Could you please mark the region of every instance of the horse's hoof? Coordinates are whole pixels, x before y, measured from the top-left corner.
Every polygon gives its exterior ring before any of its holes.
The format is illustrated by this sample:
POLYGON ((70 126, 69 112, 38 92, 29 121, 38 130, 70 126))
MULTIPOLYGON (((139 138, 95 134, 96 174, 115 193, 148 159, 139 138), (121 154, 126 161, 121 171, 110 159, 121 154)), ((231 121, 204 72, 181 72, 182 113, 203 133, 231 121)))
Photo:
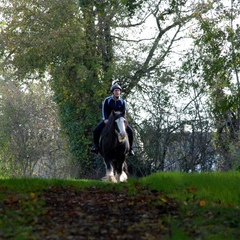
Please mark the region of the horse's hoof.
POLYGON ((113 176, 109 176, 109 181, 112 182, 117 183, 117 181, 115 177, 113 176))
POLYGON ((126 182, 128 178, 126 173, 123 171, 119 178, 119 181, 122 182, 126 182))
POLYGON ((107 176, 105 176, 100 179, 103 181, 107 181, 108 180, 107 176))

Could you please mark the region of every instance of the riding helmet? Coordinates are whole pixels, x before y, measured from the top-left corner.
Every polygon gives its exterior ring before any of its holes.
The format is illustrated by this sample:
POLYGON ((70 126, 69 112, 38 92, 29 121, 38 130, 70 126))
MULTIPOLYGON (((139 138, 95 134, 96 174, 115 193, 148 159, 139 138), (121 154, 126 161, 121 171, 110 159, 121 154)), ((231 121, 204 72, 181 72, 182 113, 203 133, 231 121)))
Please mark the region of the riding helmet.
POLYGON ((122 89, 120 85, 116 84, 115 84, 111 86, 110 91, 113 92, 115 88, 116 89, 119 89, 121 92, 122 89))

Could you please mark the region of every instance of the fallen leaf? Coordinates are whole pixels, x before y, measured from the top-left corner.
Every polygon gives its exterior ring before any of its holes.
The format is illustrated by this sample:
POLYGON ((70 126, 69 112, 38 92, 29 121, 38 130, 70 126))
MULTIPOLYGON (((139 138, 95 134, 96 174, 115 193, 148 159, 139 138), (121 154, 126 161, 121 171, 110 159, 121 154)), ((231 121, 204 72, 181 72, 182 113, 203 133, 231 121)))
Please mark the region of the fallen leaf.
POLYGON ((160 198, 161 201, 165 203, 168 201, 164 198, 160 198))
POLYGON ((5 198, 4 203, 11 204, 17 202, 19 199, 19 197, 14 195, 15 196, 9 196, 6 200, 5 198))
POLYGON ((204 200, 200 200, 199 203, 200 206, 206 206, 206 201, 204 200))
POLYGON ((193 186, 186 189, 188 190, 186 191, 190 192, 194 192, 198 189, 197 188, 193 186))
POLYGON ((36 194, 31 192, 30 195, 31 199, 35 199, 36 198, 36 194))

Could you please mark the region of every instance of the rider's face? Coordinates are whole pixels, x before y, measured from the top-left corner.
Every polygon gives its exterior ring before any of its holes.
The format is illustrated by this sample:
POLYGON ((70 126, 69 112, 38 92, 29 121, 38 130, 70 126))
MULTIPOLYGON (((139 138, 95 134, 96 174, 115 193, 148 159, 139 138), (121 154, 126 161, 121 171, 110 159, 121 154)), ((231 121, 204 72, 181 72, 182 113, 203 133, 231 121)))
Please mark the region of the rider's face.
POLYGON ((120 89, 114 89, 113 91, 113 95, 118 98, 119 97, 121 93, 120 89))

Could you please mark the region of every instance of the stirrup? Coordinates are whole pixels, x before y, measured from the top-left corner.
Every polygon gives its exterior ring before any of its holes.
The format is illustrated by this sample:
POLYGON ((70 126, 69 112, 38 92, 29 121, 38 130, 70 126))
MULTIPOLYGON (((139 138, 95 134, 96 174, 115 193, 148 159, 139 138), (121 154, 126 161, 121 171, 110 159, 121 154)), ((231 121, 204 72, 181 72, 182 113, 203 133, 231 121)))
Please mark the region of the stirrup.
POLYGON ((97 154, 98 154, 99 150, 98 145, 97 147, 96 145, 92 147, 91 152, 97 154))
POLYGON ((128 156, 134 156, 135 155, 133 150, 131 148, 128 154, 128 156))

